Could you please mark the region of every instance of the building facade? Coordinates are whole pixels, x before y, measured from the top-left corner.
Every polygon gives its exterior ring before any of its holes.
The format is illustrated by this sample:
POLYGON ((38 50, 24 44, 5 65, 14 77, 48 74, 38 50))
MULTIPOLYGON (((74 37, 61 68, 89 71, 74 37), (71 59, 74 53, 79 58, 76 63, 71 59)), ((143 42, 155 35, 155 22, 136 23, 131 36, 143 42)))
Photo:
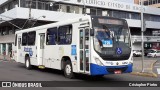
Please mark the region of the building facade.
MULTIPOLYGON (((133 49, 136 50, 141 50, 141 27, 140 14, 141 8, 139 5, 131 3, 125 2, 121 2, 117 0, 64 0, 59 1, 51 0, 0 0, 0 55, 5 54, 7 55, 12 51, 14 43, 15 31, 18 30, 46 24, 59 21, 82 16, 85 14, 92 15, 96 15, 112 17, 121 18, 126 19, 129 25, 131 31, 133 44, 133 49)), ((144 47, 145 49, 156 48, 160 48, 160 9, 158 8, 154 8, 145 6, 143 7, 144 13, 145 26, 144 37, 145 44, 144 47)))
MULTIPOLYGON (((153 7, 160 8, 160 0, 142 0, 144 2, 142 3, 146 6, 150 6, 153 7)), ((135 0, 135 2, 134 0, 135 4, 139 4, 139 1, 142 1, 140 0, 135 0)))

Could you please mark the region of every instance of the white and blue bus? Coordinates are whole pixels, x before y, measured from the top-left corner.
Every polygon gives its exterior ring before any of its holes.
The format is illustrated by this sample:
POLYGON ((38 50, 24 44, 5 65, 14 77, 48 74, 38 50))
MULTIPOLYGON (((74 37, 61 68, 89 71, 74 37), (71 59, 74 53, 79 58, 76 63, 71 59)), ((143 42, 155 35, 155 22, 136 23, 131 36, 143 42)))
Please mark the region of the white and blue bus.
POLYGON ((17 62, 24 63, 27 69, 29 69, 33 66, 37 66, 40 68, 51 68, 61 70, 63 70, 65 77, 69 78, 73 77, 75 73, 79 73, 84 74, 95 76, 101 76, 109 74, 113 74, 128 73, 132 72, 132 67, 133 63, 132 56, 132 47, 130 31, 127 24, 126 20, 108 17, 100 16, 89 16, 85 16, 68 20, 41 26, 31 28, 22 30, 16 32, 15 45, 15 59, 17 62))

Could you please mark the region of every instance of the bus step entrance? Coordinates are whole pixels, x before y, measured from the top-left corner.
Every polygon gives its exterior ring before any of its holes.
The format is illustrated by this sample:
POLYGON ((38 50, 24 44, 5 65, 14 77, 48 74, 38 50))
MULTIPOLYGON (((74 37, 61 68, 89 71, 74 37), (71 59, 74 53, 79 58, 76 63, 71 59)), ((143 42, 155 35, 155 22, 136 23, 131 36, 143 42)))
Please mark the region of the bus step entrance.
POLYGON ((39 65, 38 68, 43 69, 46 67, 43 65, 39 65))

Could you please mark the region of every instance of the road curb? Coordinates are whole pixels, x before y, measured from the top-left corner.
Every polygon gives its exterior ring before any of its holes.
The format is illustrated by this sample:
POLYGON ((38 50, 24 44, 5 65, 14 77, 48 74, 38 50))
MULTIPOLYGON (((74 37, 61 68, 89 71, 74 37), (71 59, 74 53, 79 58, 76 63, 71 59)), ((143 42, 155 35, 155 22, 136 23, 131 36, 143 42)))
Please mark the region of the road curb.
POLYGON ((155 61, 155 62, 151 64, 152 72, 152 73, 158 77, 158 74, 154 73, 153 71, 154 67, 158 60, 155 61))
POLYGON ((151 73, 147 72, 133 72, 130 74, 134 75, 143 76, 149 77, 153 77, 157 78, 159 76, 157 74, 153 72, 154 65, 155 65, 158 60, 156 60, 156 61, 152 63, 150 67, 151 71, 151 73))

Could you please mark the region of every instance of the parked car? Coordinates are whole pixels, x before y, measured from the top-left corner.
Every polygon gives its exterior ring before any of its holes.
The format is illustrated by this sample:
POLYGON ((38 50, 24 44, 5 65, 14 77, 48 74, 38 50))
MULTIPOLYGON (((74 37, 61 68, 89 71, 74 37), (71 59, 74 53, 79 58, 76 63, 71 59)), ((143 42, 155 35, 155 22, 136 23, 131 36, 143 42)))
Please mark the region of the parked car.
POLYGON ((146 55, 154 50, 156 49, 146 49, 148 50, 144 50, 144 56, 148 56, 146 55))
POLYGON ((148 53, 147 56, 148 57, 159 57, 160 55, 160 50, 150 50, 152 51, 148 53))
POLYGON ((138 56, 142 56, 142 51, 140 50, 133 50, 133 55, 134 57, 138 56))

